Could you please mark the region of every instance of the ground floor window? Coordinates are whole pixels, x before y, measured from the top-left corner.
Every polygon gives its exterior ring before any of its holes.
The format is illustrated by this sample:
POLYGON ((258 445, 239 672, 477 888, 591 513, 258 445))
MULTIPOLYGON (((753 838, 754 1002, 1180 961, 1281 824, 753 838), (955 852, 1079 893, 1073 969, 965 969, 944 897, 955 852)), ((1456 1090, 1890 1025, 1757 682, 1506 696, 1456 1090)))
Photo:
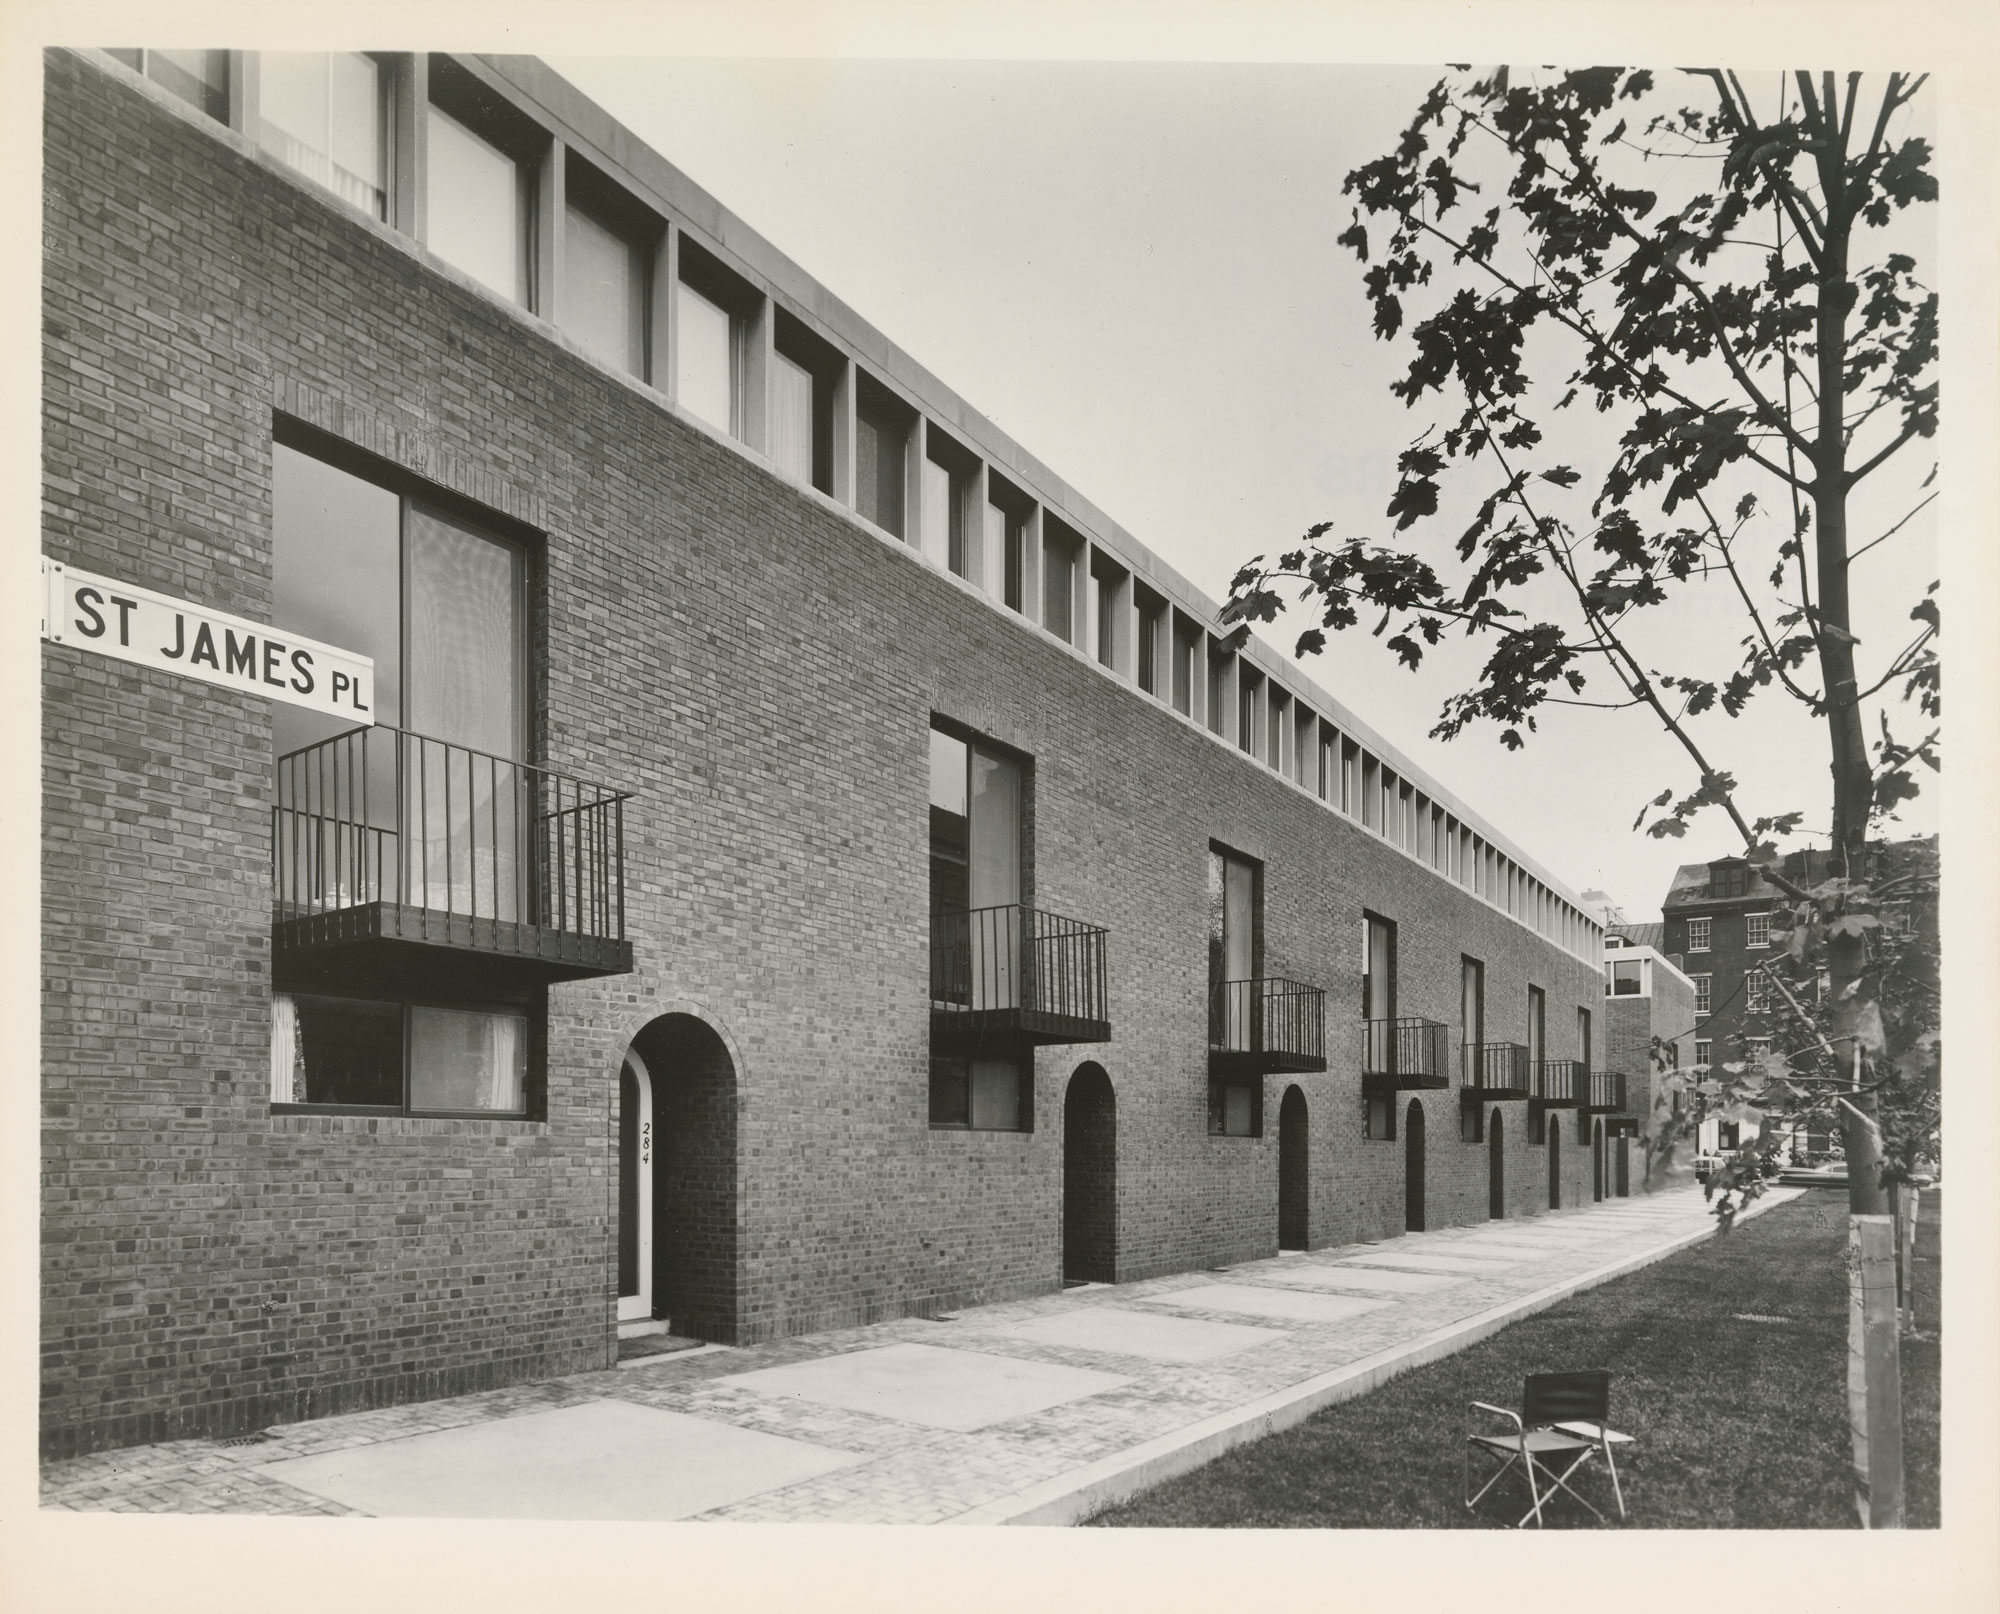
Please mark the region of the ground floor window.
POLYGON ((932 1058, 930 1068, 929 1122, 933 1128, 960 1128, 974 1130, 1032 1131, 1032 1117, 1022 1064, 1013 1060, 932 1058))
POLYGON ((507 1005, 462 1006, 281 992, 274 995, 270 1101, 274 1107, 363 1110, 372 1113, 524 1116, 528 1113, 531 1015, 524 1007, 507 1005))
POLYGON ((1208 1132, 1212 1136, 1261 1136, 1261 1083, 1216 1080, 1210 1084, 1208 1132))
POLYGON ((1365 1113, 1364 1124, 1366 1139, 1392 1142, 1396 1136, 1396 1103, 1393 1096, 1370 1096, 1365 1099, 1365 1113))
POLYGON ((1462 1142, 1476 1144, 1484 1141, 1484 1107, 1480 1105, 1460 1104, 1460 1133, 1462 1142))

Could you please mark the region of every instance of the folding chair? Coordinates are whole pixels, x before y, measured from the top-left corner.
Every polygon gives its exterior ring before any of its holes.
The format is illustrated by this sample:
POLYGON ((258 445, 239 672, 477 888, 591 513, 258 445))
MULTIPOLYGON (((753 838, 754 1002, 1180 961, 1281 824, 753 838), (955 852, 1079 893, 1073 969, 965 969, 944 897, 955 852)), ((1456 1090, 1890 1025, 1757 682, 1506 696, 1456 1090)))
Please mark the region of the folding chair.
POLYGON ((1621 1522, 1626 1516, 1612 1447, 1633 1442, 1631 1437, 1607 1427, 1610 1374, 1606 1370, 1527 1375, 1520 1413, 1476 1401, 1471 1403, 1465 1452, 1465 1503, 1471 1511, 1507 1475, 1518 1468, 1526 1481, 1532 1505, 1514 1527, 1524 1527, 1530 1519, 1543 1528, 1543 1510, 1561 1490, 1579 1502, 1603 1523, 1606 1516, 1568 1483, 1592 1460, 1601 1458, 1610 1477, 1621 1522), (1472 1489, 1472 1461, 1475 1450, 1499 1464, 1475 1493, 1472 1489), (1475 1415, 1482 1413, 1508 1420, 1513 1429, 1503 1433, 1480 1433, 1472 1427, 1475 1415))

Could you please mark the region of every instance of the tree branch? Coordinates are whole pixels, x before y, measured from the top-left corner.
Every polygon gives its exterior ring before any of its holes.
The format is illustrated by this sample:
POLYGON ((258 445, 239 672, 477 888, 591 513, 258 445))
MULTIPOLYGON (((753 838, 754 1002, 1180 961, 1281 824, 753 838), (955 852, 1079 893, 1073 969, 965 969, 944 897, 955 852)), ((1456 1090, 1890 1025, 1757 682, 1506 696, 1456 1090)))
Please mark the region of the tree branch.
POLYGON ((1909 512, 1882 535, 1848 554, 1845 558, 1849 567, 1864 553, 1893 536, 1919 512, 1939 496, 1934 490, 1922 500, 1909 512))
POLYGON ((1860 466, 1847 474, 1842 483, 1842 492, 1850 490, 1863 479, 1919 434, 1918 424, 1912 420, 1906 420, 1902 429, 1894 440, 1860 466))

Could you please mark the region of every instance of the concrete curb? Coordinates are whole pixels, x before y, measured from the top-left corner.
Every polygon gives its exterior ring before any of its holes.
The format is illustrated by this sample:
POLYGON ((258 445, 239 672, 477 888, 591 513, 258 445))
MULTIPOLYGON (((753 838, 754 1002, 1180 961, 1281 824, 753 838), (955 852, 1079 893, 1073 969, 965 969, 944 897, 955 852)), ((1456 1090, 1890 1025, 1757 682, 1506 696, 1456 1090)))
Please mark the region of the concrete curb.
MULTIPOLYGON (((1657 1262, 1717 1235, 1712 1224, 1455 1322, 1416 1339, 1305 1380, 1283 1390, 941 1521, 951 1525, 1067 1525, 1204 1464, 1227 1450, 1297 1424, 1324 1407, 1365 1394, 1401 1372, 1448 1356, 1564 1299, 1657 1262)), ((1736 1225, 1800 1196, 1805 1190, 1772 1189, 1736 1215, 1736 1225)))

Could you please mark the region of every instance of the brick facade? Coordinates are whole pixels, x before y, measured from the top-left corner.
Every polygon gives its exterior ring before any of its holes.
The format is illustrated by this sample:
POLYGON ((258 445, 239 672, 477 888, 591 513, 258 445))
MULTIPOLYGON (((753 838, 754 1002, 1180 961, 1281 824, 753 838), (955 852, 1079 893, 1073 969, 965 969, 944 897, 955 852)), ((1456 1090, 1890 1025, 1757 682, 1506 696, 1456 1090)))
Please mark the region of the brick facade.
MULTIPOLYGON (((627 789, 625 901, 634 972, 548 988, 543 1112, 522 1121, 272 1114, 267 1097, 271 1018, 271 718, 262 702, 52 645, 44 648, 43 1432, 51 1451, 212 1432, 607 1365, 615 1354, 618 1069, 636 1044, 656 1083, 664 1303, 709 1338, 748 1341, 1048 1290, 1062 1282, 1065 1084, 1081 1063, 1100 1065, 1115 1095, 1115 1277, 1125 1279, 1273 1254, 1279 1237, 1279 1103, 1294 1083, 1307 1105, 1308 1241, 1316 1247, 1402 1232, 1406 1142, 1365 1139, 1359 1072, 1362 909, 1399 927, 1398 1011, 1457 1025, 1461 955, 1485 961, 1488 1038, 1524 1040, 1527 986, 1547 991, 1550 1058, 1572 1057, 1576 1007, 1602 1015, 1602 975, 1084 658, 461 283, 373 225, 90 62, 52 52, 46 74, 43 548, 53 559, 269 621, 273 420, 297 422, 534 529, 540 753, 552 765, 627 789), (1029 902, 1110 928, 1111 1042, 1036 1052, 1030 1132, 935 1131, 928 1126, 927 743, 938 716, 1031 757, 1029 902), (1205 877, 1211 840, 1263 861, 1263 971, 1327 988, 1327 1073, 1265 1079, 1262 1137, 1207 1134, 1205 877)), ((1462 1141, 1456 1088, 1400 1097, 1424 1109, 1429 1226, 1487 1217, 1489 1143, 1462 1141)), ((1510 1216, 1546 1208, 1547 1162, 1516 1102, 1498 1112, 1510 1216)), ((1571 1112, 1562 1112, 1563 1202, 1588 1202, 1592 1158, 1571 1112)))

